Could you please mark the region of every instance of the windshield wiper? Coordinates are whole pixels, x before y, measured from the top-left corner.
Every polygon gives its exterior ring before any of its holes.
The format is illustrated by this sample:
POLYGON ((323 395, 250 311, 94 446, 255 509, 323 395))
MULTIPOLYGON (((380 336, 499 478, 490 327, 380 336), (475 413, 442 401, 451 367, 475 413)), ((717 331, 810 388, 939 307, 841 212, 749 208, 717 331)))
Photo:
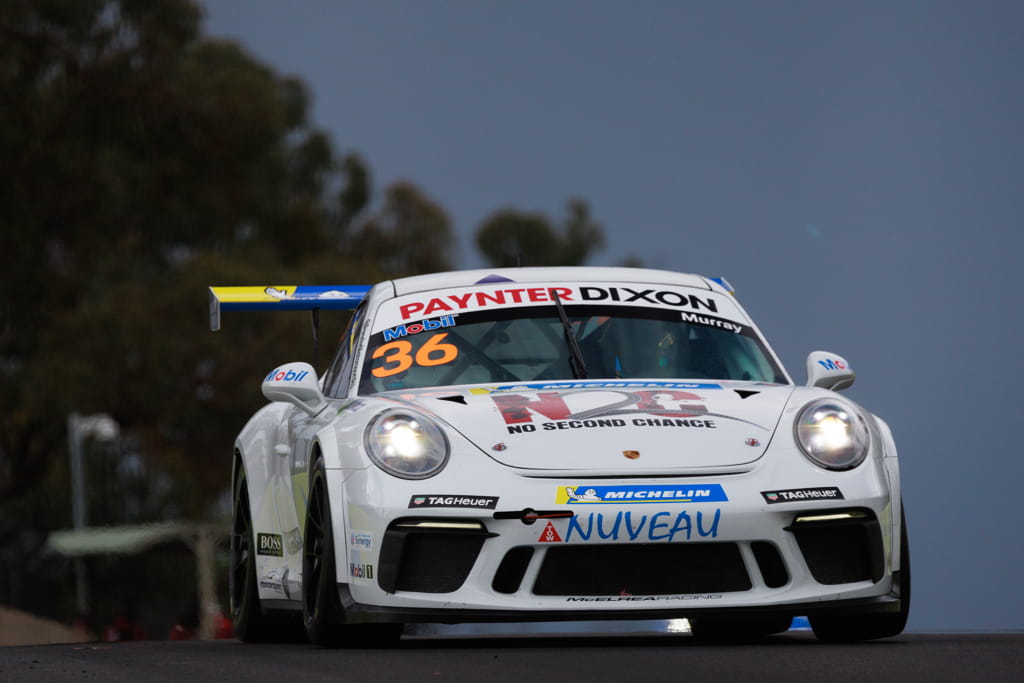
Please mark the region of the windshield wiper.
POLYGON ((581 349, 557 292, 552 288, 551 293, 562 324, 565 337, 570 353, 570 364, 575 379, 587 379, 588 376, 581 349))

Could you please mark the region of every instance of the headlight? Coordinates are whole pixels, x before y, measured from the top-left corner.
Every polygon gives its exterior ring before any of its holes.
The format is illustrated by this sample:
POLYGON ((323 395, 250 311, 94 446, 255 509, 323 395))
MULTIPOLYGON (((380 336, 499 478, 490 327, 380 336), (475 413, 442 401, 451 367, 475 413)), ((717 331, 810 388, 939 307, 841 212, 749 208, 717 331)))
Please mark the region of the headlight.
POLYGON ((445 434, 434 422, 425 416, 412 411, 398 409, 381 413, 368 424, 364 439, 367 452, 375 464, 390 474, 405 479, 421 479, 433 476, 445 466, 449 455, 449 446, 445 434))
POLYGON ((820 399, 805 406, 800 413, 794 427, 796 440, 804 454, 814 463, 830 470, 847 470, 857 466, 866 458, 870 440, 868 427, 858 413, 851 407, 840 401, 832 399, 820 399))

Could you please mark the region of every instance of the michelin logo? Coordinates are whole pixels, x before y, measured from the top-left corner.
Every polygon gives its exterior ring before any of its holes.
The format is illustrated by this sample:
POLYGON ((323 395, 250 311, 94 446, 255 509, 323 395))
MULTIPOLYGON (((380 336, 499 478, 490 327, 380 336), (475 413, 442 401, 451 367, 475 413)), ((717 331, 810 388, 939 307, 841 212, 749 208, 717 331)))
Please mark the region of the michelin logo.
POLYGON ((635 485, 613 486, 562 486, 558 488, 555 503, 560 504, 611 504, 634 503, 680 503, 725 502, 729 499, 720 484, 700 484, 683 487, 672 485, 655 485, 651 486, 635 485))

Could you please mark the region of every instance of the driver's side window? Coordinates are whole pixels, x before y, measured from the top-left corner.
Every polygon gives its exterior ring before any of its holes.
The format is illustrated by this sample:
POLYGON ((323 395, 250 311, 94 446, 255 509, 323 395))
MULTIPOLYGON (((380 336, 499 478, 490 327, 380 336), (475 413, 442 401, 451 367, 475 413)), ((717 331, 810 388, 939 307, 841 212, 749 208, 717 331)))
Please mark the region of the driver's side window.
POLYGON ((365 300, 354 312, 343 335, 337 352, 327 372, 324 384, 325 395, 334 398, 342 398, 347 396, 351 378, 353 361, 358 349, 357 343, 360 336, 367 306, 365 300))

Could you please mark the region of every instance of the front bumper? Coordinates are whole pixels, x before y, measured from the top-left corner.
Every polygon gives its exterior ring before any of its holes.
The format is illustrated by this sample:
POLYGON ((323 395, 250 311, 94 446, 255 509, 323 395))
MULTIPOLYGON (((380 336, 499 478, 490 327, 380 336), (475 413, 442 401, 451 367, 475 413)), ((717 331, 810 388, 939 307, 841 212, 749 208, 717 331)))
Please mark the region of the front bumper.
POLYGON ((721 486, 727 499, 715 502, 620 502, 595 505, 556 504, 555 495, 561 484, 589 485, 585 478, 530 478, 486 468, 487 476, 463 469, 457 477, 442 475, 426 483, 398 481, 375 469, 336 471, 331 500, 345 500, 345 506, 332 506, 336 529, 343 528, 350 543, 337 543, 339 592, 350 621, 461 622, 679 618, 702 612, 792 614, 898 611, 900 597, 894 593, 893 570, 899 568, 892 541, 899 533, 885 470, 872 459, 852 472, 825 472, 798 458, 763 462, 749 472, 717 476, 599 480, 595 486, 721 486), (412 508, 412 498, 434 493, 473 498, 498 497, 494 508, 412 508), (768 503, 762 491, 838 487, 843 499, 768 503), (575 515, 571 518, 512 518, 511 512, 528 510, 575 515))

